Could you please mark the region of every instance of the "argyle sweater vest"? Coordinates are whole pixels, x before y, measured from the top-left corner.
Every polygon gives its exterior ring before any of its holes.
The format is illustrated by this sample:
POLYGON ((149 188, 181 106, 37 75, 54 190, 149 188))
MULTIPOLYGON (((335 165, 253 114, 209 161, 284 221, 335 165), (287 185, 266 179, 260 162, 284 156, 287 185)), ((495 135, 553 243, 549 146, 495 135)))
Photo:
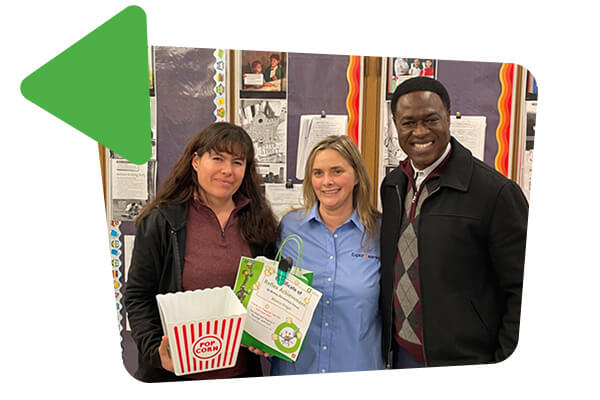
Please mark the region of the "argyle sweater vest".
POLYGON ((394 270, 394 296, 395 328, 394 337, 399 346, 403 347, 415 360, 421 363, 425 363, 421 301, 421 285, 420 281, 418 245, 420 212, 423 202, 439 188, 439 178, 447 162, 447 158, 425 179, 419 190, 415 192, 414 172, 409 162, 401 163, 400 167, 408 177, 408 186, 402 207, 403 211, 394 270))

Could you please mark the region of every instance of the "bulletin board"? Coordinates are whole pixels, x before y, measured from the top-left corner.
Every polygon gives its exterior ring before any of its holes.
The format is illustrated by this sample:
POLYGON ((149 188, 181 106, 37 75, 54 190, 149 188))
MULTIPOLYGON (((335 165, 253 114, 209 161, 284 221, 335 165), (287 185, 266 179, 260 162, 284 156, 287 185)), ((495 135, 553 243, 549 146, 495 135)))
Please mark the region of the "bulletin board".
MULTIPOLYGON (((189 140, 202 128, 216 121, 229 120, 240 125, 239 108, 243 104, 261 104, 271 101, 272 108, 269 112, 284 113, 283 124, 286 142, 283 151, 285 155, 285 175, 280 182, 282 187, 290 178, 297 188, 301 181, 295 178, 299 129, 301 116, 325 113, 325 118, 335 115, 352 116, 353 123, 348 126, 357 142, 360 113, 358 107, 360 88, 360 58, 345 56, 277 52, 284 68, 283 76, 285 80, 276 90, 249 90, 249 85, 244 86, 242 73, 248 72, 248 67, 240 55, 240 51, 158 46, 150 49, 150 95, 152 105, 154 162, 151 173, 147 176, 152 182, 153 189, 148 191, 148 198, 154 196, 159 187, 166 181, 173 166, 189 140)), ((126 266, 131 253, 135 232, 135 214, 125 219, 112 218, 110 192, 115 183, 111 168, 111 157, 119 156, 101 147, 101 156, 109 220, 111 243, 118 244, 118 248, 111 248, 119 328, 121 332, 124 366, 132 374, 137 370, 137 349, 129 330, 123 296, 126 290, 126 266)), ((252 52, 249 57, 253 59, 259 58, 265 65, 268 58, 261 58, 259 52, 252 52)))
POLYGON ((301 186, 304 176, 305 159, 313 144, 321 135, 332 134, 350 135, 357 145, 359 141, 361 57, 270 51, 245 51, 234 51, 231 57, 237 65, 234 74, 236 81, 232 103, 235 110, 233 122, 243 127, 249 134, 254 142, 258 171, 264 182, 265 196, 270 201, 277 218, 293 206, 299 206, 302 199, 301 186), (282 69, 276 82, 268 82, 268 69, 263 66, 272 64, 282 69))
POLYGON ((291 95, 288 100, 288 161, 287 166, 294 183, 302 183, 296 176, 297 148, 301 115, 320 115, 323 110, 326 115, 349 115, 346 103, 349 91, 349 83, 346 75, 349 64, 349 56, 296 53, 289 53, 290 78, 290 91, 291 95))
MULTIPOLYGON (((382 111, 388 101, 389 79, 387 58, 258 51, 245 54, 241 51, 160 46, 150 50, 150 69, 154 166, 148 167, 149 192, 150 198, 165 181, 188 141, 202 128, 216 121, 228 120, 248 129, 257 149, 269 142, 269 151, 261 152, 265 192, 288 187, 299 189, 303 180, 297 178, 298 150, 303 118, 316 116, 320 118, 343 117, 346 121, 342 134, 348 134, 361 150, 372 180, 373 202, 377 202, 378 184, 384 176, 376 170, 385 158, 377 146, 387 140, 391 143, 398 142, 394 131, 390 131, 386 113, 382 111), (261 86, 268 80, 251 67, 255 59, 267 65, 271 54, 277 54, 282 69, 279 83, 263 90, 261 86), (273 125, 271 130, 254 129, 257 115, 273 125), (247 81, 245 74, 252 74, 247 81)), ((463 116, 480 116, 485 118, 485 146, 482 160, 493 167, 498 164, 499 142, 497 138, 498 127, 503 125, 499 99, 507 89, 501 74, 510 74, 505 64, 438 60, 432 60, 432 72, 447 88, 451 97, 451 115, 459 112, 463 116)), ((126 289, 125 268, 135 232, 134 216, 128 220, 113 219, 110 210, 111 199, 107 197, 109 230, 119 325, 122 337, 123 357, 126 369, 133 374, 137 368, 137 350, 129 331, 122 299, 126 289)), ((106 193, 111 193, 111 160, 115 155, 102 148, 101 159, 106 193)))
POLYGON ((496 130, 500 117, 498 107, 498 100, 502 91, 501 82, 499 78, 499 74, 502 63, 476 62, 438 60, 438 79, 447 89, 451 98, 451 115, 456 115, 457 111, 463 116, 485 116, 486 120, 484 162, 493 167, 498 149, 498 144, 496 140, 496 130))
MULTIPOLYGON (((148 176, 154 179, 154 190, 150 190, 149 197, 155 195, 156 189, 167 179, 173 165, 179 157, 188 141, 203 127, 225 117, 225 70, 226 52, 222 50, 175 47, 153 47, 150 54, 150 98, 154 106, 151 110, 155 134, 153 146, 156 162, 154 172, 148 176)), ((137 368, 137 349, 129 331, 123 300, 123 296, 126 290, 126 266, 131 253, 135 231, 135 215, 125 219, 119 219, 119 215, 111 215, 110 187, 113 185, 110 166, 111 152, 104 149, 105 178, 109 221, 109 233, 111 237, 111 252, 119 328, 121 332, 124 364, 129 373, 134 374, 137 368), (118 243, 120 248, 114 248, 115 239, 118 243)))
MULTIPOLYGON (((453 121, 476 121, 471 124, 485 125, 482 141, 482 150, 480 154, 472 150, 474 155, 506 176, 512 178, 509 160, 518 156, 515 149, 511 148, 512 137, 519 128, 515 118, 514 104, 520 101, 517 91, 513 84, 515 65, 499 63, 440 60, 435 60, 435 73, 438 79, 448 90, 451 101, 450 113, 453 121)), ((383 178, 404 155, 397 142, 395 127, 391 118, 390 103, 391 95, 386 92, 386 97, 381 96, 381 113, 380 158, 377 181, 381 182, 383 178)), ((391 62, 383 62, 382 74, 390 79, 390 74, 387 70, 391 62)), ((382 87, 390 87, 385 78, 382 87)))

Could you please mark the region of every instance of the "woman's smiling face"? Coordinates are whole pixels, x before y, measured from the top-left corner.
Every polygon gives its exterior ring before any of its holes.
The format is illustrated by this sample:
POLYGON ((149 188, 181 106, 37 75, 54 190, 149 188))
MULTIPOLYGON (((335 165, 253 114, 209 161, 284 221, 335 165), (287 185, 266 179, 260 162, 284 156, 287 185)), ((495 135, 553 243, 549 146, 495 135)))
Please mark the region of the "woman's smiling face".
POLYGON ((353 191, 354 187, 358 182, 354 169, 346 159, 335 150, 331 149, 325 149, 318 152, 315 157, 312 168, 311 179, 313 190, 320 203, 320 207, 326 210, 334 210, 345 211, 351 214, 353 210, 353 191))
POLYGON ((221 153, 210 150, 204 153, 200 157, 195 153, 192 163, 193 167, 196 172, 201 194, 206 202, 221 202, 225 200, 231 200, 243 181, 246 167, 246 160, 238 156, 227 153, 221 153))

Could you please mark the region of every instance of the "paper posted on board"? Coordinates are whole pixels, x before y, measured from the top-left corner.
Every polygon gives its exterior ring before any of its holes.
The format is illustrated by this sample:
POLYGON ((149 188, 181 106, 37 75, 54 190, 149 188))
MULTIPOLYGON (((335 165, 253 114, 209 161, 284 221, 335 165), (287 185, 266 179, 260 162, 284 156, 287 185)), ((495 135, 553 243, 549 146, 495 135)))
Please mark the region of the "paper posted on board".
POLYGON ((269 202, 274 213, 278 219, 281 219, 284 214, 291 209, 300 207, 303 202, 303 189, 301 184, 295 184, 291 187, 288 187, 284 184, 265 184, 265 197, 269 202))
POLYGON ((462 116, 458 118, 455 116, 451 116, 450 130, 451 136, 455 137, 460 143, 472 152, 473 156, 482 161, 484 160, 486 121, 486 116, 462 116))
POLYGON ((346 115, 328 115, 325 117, 318 115, 302 115, 300 119, 300 125, 298 143, 296 173, 297 179, 303 180, 306 161, 307 157, 314 145, 324 138, 331 135, 346 135, 348 118, 346 115))

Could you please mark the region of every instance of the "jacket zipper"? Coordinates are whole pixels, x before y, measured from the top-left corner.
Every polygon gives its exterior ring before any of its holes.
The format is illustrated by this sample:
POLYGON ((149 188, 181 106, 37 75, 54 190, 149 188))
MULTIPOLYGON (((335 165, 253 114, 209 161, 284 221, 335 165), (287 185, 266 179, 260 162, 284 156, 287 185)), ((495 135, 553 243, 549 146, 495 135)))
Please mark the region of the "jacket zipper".
POLYGON ((175 230, 171 229, 171 235, 173 242, 174 254, 176 265, 178 269, 178 273, 177 275, 179 279, 177 283, 178 290, 182 290, 182 282, 180 281, 182 276, 182 269, 180 261, 181 259, 179 251, 178 243, 178 239, 175 230))

